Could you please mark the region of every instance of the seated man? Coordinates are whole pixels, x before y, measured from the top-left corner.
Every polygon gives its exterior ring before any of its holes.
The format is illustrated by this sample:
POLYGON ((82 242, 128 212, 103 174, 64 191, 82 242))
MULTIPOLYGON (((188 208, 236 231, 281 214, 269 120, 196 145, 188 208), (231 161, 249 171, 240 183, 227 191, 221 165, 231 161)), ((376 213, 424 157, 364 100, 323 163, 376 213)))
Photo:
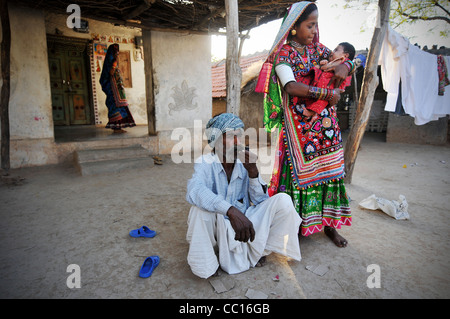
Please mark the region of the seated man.
POLYGON ((301 257, 298 239, 298 232, 301 219, 295 209, 289 195, 281 193, 269 198, 266 184, 259 175, 255 155, 244 149, 240 142, 244 125, 240 118, 230 113, 224 113, 213 118, 206 124, 206 133, 209 145, 213 148, 213 152, 202 156, 195 161, 193 177, 188 181, 186 199, 192 206, 189 212, 187 238, 190 246, 187 259, 193 273, 202 278, 207 278, 215 274, 219 267, 230 274, 240 273, 256 265, 263 256, 276 252, 299 261, 301 257), (218 249, 218 259, 214 251, 218 249))

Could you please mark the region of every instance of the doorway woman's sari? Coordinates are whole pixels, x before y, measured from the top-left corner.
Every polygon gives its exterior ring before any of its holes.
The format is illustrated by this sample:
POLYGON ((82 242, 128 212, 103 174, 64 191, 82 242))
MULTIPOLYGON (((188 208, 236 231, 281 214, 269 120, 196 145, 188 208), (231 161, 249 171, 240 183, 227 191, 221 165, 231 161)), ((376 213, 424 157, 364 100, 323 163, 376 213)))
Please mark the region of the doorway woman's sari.
POLYGON ((108 109, 108 115, 109 121, 106 126, 106 128, 110 128, 114 130, 119 130, 126 127, 132 127, 136 125, 129 109, 123 84, 123 80, 121 76, 116 57, 119 51, 119 44, 113 44, 108 47, 100 79, 100 83, 103 91, 106 95, 106 105, 108 109))

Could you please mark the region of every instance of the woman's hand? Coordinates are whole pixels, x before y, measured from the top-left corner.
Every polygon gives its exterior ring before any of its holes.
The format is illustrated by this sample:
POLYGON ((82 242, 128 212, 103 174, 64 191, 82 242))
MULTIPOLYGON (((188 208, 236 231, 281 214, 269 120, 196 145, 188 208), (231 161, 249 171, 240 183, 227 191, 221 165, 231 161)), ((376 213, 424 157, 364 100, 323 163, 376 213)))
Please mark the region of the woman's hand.
POLYGON ((327 86, 328 88, 333 82, 335 88, 338 88, 344 80, 348 77, 349 71, 346 65, 344 64, 338 64, 334 69, 334 75, 331 79, 327 86))
POLYGON ((341 89, 334 89, 334 94, 332 98, 329 102, 329 105, 332 106, 337 104, 341 97, 341 93, 342 93, 345 91, 341 89))
POLYGON ((235 232, 235 240, 243 242, 248 242, 248 240, 253 241, 255 237, 255 231, 252 222, 240 211, 235 207, 231 206, 227 212, 227 216, 228 216, 232 227, 235 232))

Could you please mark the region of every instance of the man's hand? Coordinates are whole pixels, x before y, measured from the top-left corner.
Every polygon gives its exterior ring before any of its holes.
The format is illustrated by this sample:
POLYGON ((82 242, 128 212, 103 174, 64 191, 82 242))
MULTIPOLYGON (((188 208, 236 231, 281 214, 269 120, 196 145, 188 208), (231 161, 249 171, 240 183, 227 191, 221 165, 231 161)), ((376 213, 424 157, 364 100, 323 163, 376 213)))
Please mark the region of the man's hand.
POLYGON ((257 159, 257 155, 247 150, 243 150, 238 153, 238 157, 241 161, 248 172, 249 178, 257 178, 259 173, 256 164, 257 159))
POLYGON ((246 216, 235 207, 231 206, 227 212, 227 217, 228 215, 231 225, 235 232, 235 240, 243 242, 248 242, 248 240, 253 241, 255 237, 255 231, 251 222, 246 216))

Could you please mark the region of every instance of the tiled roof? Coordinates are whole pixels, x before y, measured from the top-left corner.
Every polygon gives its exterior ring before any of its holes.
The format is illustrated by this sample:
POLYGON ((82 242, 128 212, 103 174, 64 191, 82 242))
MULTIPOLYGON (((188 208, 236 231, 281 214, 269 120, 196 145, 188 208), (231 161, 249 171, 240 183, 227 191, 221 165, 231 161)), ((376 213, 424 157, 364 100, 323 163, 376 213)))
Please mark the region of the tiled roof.
MULTIPOLYGON (((226 97, 226 73, 225 75, 226 59, 220 61, 213 64, 211 69, 212 83, 212 97, 215 98, 226 97)), ((241 65, 242 74, 244 74, 247 69, 253 64, 260 61, 265 60, 267 56, 267 51, 262 53, 257 53, 251 56, 241 57, 240 67, 241 65)))

